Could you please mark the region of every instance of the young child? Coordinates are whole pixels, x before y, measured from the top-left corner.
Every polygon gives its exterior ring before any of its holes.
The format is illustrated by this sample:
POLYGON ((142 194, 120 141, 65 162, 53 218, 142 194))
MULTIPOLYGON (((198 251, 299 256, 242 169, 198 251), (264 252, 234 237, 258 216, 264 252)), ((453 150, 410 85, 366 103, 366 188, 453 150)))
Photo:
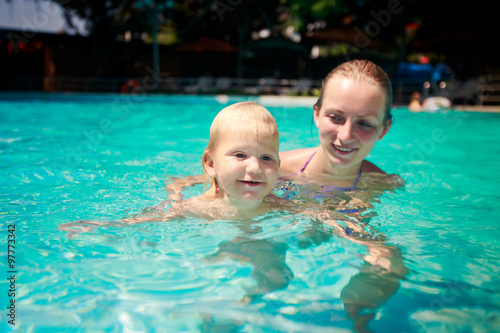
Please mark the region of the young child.
POLYGON ((250 218, 268 212, 281 205, 290 203, 271 194, 278 178, 279 164, 279 137, 278 128, 275 120, 268 110, 253 102, 241 102, 229 106, 220 111, 213 121, 211 126, 208 145, 202 155, 202 162, 205 178, 205 190, 209 181, 211 186, 202 195, 171 203, 170 209, 163 214, 170 217, 181 216, 193 216, 207 219, 230 218, 250 218))
MULTIPOLYGON (((205 219, 252 218, 276 209, 292 205, 289 201, 279 198, 271 193, 278 179, 279 162, 279 137, 278 128, 275 120, 268 110, 254 102, 241 102, 229 106, 220 111, 213 121, 210 130, 208 145, 202 155, 202 161, 205 177, 205 190, 201 195, 184 200, 173 201, 169 200, 164 201, 154 207, 145 209, 140 215, 123 219, 119 222, 128 224, 152 221, 164 221, 179 217, 193 216, 205 219), (206 190, 207 184, 211 181, 210 187, 206 190)), ((97 221, 78 221, 61 225, 60 229, 67 230, 76 233, 90 230, 104 223, 97 221)), ((183 188, 182 184, 178 187, 183 188)))

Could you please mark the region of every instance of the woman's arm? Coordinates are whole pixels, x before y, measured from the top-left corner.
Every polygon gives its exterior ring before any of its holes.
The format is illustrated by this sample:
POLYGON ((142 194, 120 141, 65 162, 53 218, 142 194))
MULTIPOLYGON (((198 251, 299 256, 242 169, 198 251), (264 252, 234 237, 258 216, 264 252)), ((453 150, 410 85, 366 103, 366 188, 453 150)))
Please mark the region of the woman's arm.
POLYGON ((367 331, 368 324, 374 315, 376 309, 387 302, 387 300, 395 294, 399 288, 400 282, 408 273, 408 269, 404 264, 400 249, 385 242, 383 234, 375 237, 371 233, 367 233, 364 226, 348 220, 343 220, 344 227, 327 215, 322 215, 322 221, 333 227, 337 234, 353 242, 366 246, 369 253, 363 256, 364 263, 360 268, 360 272, 353 276, 348 283, 343 289, 340 296, 348 316, 353 322, 355 329, 362 332, 367 331))
POLYGON ((182 190, 186 187, 190 187, 205 182, 205 175, 196 175, 194 176, 189 176, 182 178, 173 177, 167 180, 166 183, 165 188, 168 194, 168 199, 175 200, 173 201, 178 201, 183 199, 183 195, 181 194, 182 190))

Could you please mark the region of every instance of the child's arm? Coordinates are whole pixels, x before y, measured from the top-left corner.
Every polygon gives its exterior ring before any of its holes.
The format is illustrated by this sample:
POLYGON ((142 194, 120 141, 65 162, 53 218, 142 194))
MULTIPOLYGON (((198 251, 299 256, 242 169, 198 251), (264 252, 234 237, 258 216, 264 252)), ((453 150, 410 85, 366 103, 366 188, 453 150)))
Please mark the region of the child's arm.
POLYGON ((113 222, 107 222, 87 220, 77 220, 79 221, 64 223, 59 226, 59 230, 66 231, 66 235, 68 238, 72 238, 77 235, 84 232, 90 232, 94 230, 94 229, 107 223, 115 223, 113 222))
POLYGON ((165 188, 168 194, 168 199, 177 201, 183 199, 183 195, 181 194, 182 190, 186 187, 190 187, 205 182, 205 175, 197 175, 195 176, 188 176, 184 178, 171 177, 166 183, 165 188))
POLYGON ((160 212, 155 214, 151 213, 143 214, 123 219, 120 221, 126 224, 135 224, 147 222, 158 222, 162 221, 164 222, 176 216, 173 212, 169 211, 165 212, 160 212))
POLYGON ((134 216, 114 221, 81 220, 60 224, 59 229, 67 232, 67 237, 72 238, 81 233, 86 232, 91 232, 96 228, 105 226, 110 227, 124 227, 127 225, 148 222, 166 222, 183 216, 182 209, 178 209, 179 204, 165 201, 160 204, 166 206, 167 204, 171 204, 176 207, 171 206, 168 210, 164 211, 158 205, 154 207, 148 207, 142 210, 142 214, 138 214, 134 216))

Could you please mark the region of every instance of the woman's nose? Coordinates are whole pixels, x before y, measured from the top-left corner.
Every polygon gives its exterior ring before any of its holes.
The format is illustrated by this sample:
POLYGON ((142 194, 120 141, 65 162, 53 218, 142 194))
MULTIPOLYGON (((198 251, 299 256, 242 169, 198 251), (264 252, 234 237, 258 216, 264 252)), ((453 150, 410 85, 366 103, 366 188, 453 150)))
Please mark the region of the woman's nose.
POLYGON ((353 136, 353 132, 352 134, 353 126, 349 123, 347 122, 340 126, 337 136, 342 142, 349 141, 353 136))

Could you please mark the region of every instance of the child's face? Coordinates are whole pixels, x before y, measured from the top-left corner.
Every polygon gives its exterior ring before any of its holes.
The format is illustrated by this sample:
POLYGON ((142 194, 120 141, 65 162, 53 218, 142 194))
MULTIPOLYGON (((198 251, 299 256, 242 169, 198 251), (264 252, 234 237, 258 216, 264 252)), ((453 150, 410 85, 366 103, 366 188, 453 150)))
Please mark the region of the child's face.
POLYGON ((279 143, 277 137, 266 139, 261 142, 257 141, 250 131, 227 131, 221 135, 217 144, 214 152, 208 154, 205 162, 205 167, 209 176, 217 178, 221 193, 228 198, 231 204, 235 206, 243 206, 258 203, 273 190, 278 177, 279 162, 278 147, 279 143))

